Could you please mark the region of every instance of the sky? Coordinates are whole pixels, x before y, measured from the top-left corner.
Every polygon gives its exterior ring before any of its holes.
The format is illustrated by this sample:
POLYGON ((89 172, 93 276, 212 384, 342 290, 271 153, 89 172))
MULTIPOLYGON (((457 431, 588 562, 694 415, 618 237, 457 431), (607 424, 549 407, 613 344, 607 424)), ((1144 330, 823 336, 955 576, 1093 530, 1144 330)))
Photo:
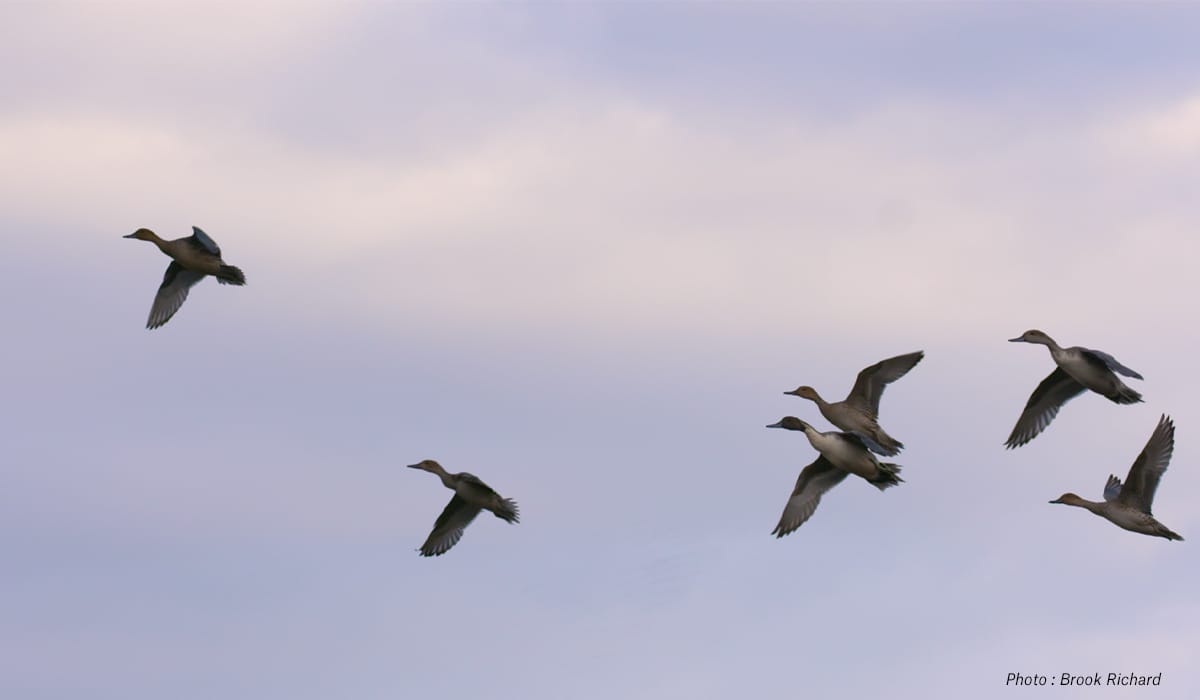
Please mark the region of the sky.
POLYGON ((7 2, 0 5, 0 297, 5 319, 0 477, 0 696, 18 698, 530 698, 928 697, 1194 698, 1200 693, 1198 580, 1200 413, 1194 408, 1200 163, 1200 8, 1183 4, 787 3, 271 3, 7 2), (783 540, 770 536, 800 470, 817 456, 802 435, 763 427, 791 414, 830 430, 811 403, 782 394, 803 384, 840 399, 867 364, 922 348, 927 357, 882 398, 881 424, 904 443, 902 485, 882 493, 852 476, 826 495, 811 521, 783 540), (1065 344, 1100 348, 1142 373, 1145 403, 1120 407, 1092 394, 1077 398, 1027 447, 1002 447, 1032 389, 1053 367, 1044 348, 1004 342, 1035 327, 1065 344), (1083 511, 1047 503, 1067 490, 1098 500, 1109 473, 1123 477, 1164 412, 1178 424, 1175 456, 1155 499, 1154 515, 1188 540, 1176 543, 1126 532, 1083 511), (142 226, 174 239, 200 225, 247 276, 245 288, 202 282, 166 327, 142 327, 167 260, 149 244, 120 238, 142 226), (482 514, 447 555, 426 560, 415 553, 451 495, 433 476, 403 467, 427 458, 476 475, 521 506, 518 526, 482 514), (1011 688, 1012 674, 1163 674, 1158 688, 1011 688))

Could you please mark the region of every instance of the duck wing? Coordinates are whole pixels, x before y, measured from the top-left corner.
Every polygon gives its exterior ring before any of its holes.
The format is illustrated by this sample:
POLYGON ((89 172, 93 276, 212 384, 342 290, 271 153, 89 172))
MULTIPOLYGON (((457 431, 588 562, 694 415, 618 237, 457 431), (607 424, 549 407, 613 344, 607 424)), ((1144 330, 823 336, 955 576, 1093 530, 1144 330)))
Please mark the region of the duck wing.
POLYGON ((1148 515, 1152 515, 1151 506, 1158 484, 1172 457, 1174 444, 1174 425, 1169 417, 1163 415, 1147 443, 1130 469, 1123 487, 1117 497, 1117 501, 1125 505, 1136 508, 1148 515))
POLYGON ((186 269, 173 260, 169 265, 154 300, 147 322, 147 328, 152 329, 162 326, 177 312, 187 298, 190 288, 206 276, 202 273, 186 269))
POLYGON ((1085 387, 1057 366, 1054 371, 1041 382, 1033 392, 1006 443, 1006 447, 1011 449, 1026 444, 1046 428, 1054 418, 1063 404, 1085 391, 1085 387))
POLYGON ((480 507, 469 502, 456 494, 450 501, 435 522, 433 529, 425 542, 418 551, 423 556, 438 556, 444 553, 454 546, 460 539, 465 529, 481 511, 480 507))
POLYGON ((1125 366, 1118 361, 1111 355, 1097 350, 1079 347, 1079 350, 1086 356, 1091 356, 1089 359, 1097 360, 1110 370, 1128 377, 1135 378, 1140 380, 1145 379, 1139 373, 1125 366))
POLYGON ((877 417, 881 397, 886 385, 902 377, 924 357, 923 351, 916 352, 890 358, 879 362, 864 369, 857 375, 856 381, 845 402, 856 408, 877 417))
POLYGON ((193 235, 187 239, 191 245, 201 251, 209 253, 217 257, 221 257, 221 252, 219 247, 214 240, 210 237, 199 227, 193 226, 193 235))
POLYGON ((843 480, 849 473, 837 468, 823 456, 819 456, 816 460, 801 471, 792 494, 787 503, 778 524, 772 533, 778 538, 791 533, 803 524, 815 511, 823 494, 843 480))
POLYGON ((1114 501, 1118 499, 1122 489, 1122 483, 1120 479, 1114 475, 1110 475, 1107 481, 1103 494, 1105 501, 1114 501))

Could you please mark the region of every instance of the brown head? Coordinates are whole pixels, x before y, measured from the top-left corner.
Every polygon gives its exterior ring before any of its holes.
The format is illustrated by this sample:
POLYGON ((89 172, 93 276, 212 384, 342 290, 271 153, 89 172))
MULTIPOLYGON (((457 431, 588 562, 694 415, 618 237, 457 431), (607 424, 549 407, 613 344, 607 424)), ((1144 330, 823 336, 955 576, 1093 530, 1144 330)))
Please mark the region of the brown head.
POLYGON ((819 400, 819 396, 815 389, 806 385, 805 386, 801 386, 792 391, 784 392, 785 394, 799 397, 815 401, 819 400))
POLYGON ((152 231, 145 228, 140 228, 133 233, 122 237, 126 238, 149 241, 156 241, 159 237, 152 231))
POLYGON ((771 428, 779 428, 798 431, 804 431, 810 427, 807 423, 793 416, 786 416, 776 423, 765 426, 771 428))
POLYGON ((1083 499, 1076 494, 1068 492, 1064 494, 1057 499, 1051 501, 1048 503, 1057 504, 1062 504, 1080 506, 1082 505, 1083 499))
POLYGON ((406 465, 409 468, 420 469, 435 473, 439 473, 444 472, 444 470, 439 463, 433 460, 427 459, 416 464, 406 465))

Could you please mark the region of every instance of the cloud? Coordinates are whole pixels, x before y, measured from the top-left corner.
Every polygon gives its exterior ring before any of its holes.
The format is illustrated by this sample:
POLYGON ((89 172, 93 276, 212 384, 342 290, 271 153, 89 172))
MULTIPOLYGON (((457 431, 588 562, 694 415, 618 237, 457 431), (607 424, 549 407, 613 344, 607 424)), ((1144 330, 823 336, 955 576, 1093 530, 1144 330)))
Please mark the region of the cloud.
POLYGON ((1099 138, 1115 155, 1136 160, 1158 161, 1167 164, 1192 165, 1200 146, 1200 96, 1193 95, 1147 109, 1143 108, 1105 127, 1099 134, 1099 138))
MULTIPOLYGON (((568 103, 534 108, 465 142, 443 133, 417 157, 313 149, 253 128, 227 129, 196 123, 64 115, 56 118, 10 118, 0 122, 0 152, 12 166, 0 182, 18 200, 17 217, 55 209, 61 226, 85 229, 99 221, 121 230, 142 225, 185 232, 190 224, 202 225, 223 243, 230 258, 290 268, 273 273, 291 299, 312 284, 322 289, 320 307, 392 325, 437 306, 441 323, 462 326, 551 324, 607 330, 667 328, 694 333, 706 326, 768 333, 783 313, 802 315, 811 327, 843 327, 847 318, 874 332, 931 324, 977 325, 1005 321, 1011 308, 1056 308, 1076 314, 1129 302, 1116 288, 1094 285, 1096 274, 1122 275, 1121 267, 1179 268, 1182 257, 1164 258, 1155 251, 1163 245, 1190 246, 1177 235, 1191 221, 1132 209, 1120 192, 1124 182, 1105 171, 1091 177, 1090 131, 1031 135, 997 129, 997 116, 914 105, 886 105, 838 126, 804 123, 775 115, 752 119, 734 115, 694 118, 664 105, 574 93, 568 103), (1094 248, 1056 234, 1074 217, 1086 221, 1094 248), (1062 286, 1050 298, 1032 290, 1039 277, 1062 286), (1104 252, 1115 246, 1128 251, 1118 268, 1104 252), (1038 158, 1051 164, 1048 174, 1028 170, 1038 158)), ((1143 283, 1162 286, 1170 275, 1154 275, 1143 283)))

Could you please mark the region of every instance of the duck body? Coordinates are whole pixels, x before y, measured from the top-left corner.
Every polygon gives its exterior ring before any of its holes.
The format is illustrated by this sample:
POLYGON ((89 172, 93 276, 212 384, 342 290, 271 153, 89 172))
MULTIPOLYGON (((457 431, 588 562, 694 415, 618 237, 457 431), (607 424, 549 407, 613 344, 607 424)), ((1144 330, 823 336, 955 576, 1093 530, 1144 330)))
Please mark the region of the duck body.
POLYGON ((1183 541, 1182 537, 1158 521, 1153 515, 1151 509, 1153 498, 1159 482, 1166 470, 1173 453, 1174 441, 1174 425, 1170 418, 1164 415, 1141 453, 1130 469, 1124 484, 1114 475, 1110 475, 1104 491, 1104 500, 1097 502, 1082 498, 1073 493, 1066 493, 1049 503, 1062 504, 1083 508, 1123 529, 1141 534, 1183 541))
POLYGON ((1109 501, 1096 502, 1084 499, 1072 493, 1068 493, 1049 503, 1070 505, 1083 508, 1123 529, 1140 534, 1162 537, 1168 540, 1176 540, 1183 541, 1183 537, 1172 531, 1151 515, 1130 507, 1109 501))
POLYGON ((1124 384, 1118 375, 1141 379, 1142 375, 1120 363, 1112 356, 1101 351, 1077 346, 1063 348, 1042 331, 1031 330, 1008 342, 1023 342, 1046 345, 1057 368, 1039 384, 1027 402, 1005 445, 1010 449, 1026 444, 1042 432, 1051 422, 1065 403, 1088 390, 1101 395, 1118 404, 1131 404, 1143 401, 1141 394, 1124 384))
POLYGON ((903 481, 899 476, 900 465, 880 462, 857 435, 851 433, 829 432, 824 434, 798 418, 787 416, 777 423, 766 426, 804 432, 810 443, 819 453, 817 460, 805 467, 801 472, 779 522, 772 534, 781 537, 791 533, 812 516, 823 494, 851 474, 861 477, 882 491, 903 481))
POLYGON ((1142 401, 1141 395, 1123 383, 1114 371, 1102 360, 1098 361, 1095 352, 1078 346, 1066 348, 1051 348, 1051 355, 1058 367, 1083 387, 1105 397, 1118 404, 1136 403, 1142 401))
POLYGON ((167 269, 152 306, 146 328, 153 329, 165 324, 178 310, 186 299, 190 288, 207 276, 214 276, 219 283, 241 286, 245 284, 245 276, 239 268, 228 265, 223 261, 219 247, 201 228, 193 227, 193 236, 172 240, 164 240, 149 229, 142 228, 124 237, 152 242, 172 260, 167 269))
POLYGON ((877 417, 859 407, 847 402, 828 403, 813 391, 812 398, 822 416, 832 424, 843 431, 855 434, 861 438, 868 449, 885 456, 894 456, 904 447, 903 443, 887 434, 879 424, 877 417))
POLYGON ((407 466, 436 474, 444 485, 456 493, 436 521, 432 531, 419 551, 422 556, 440 556, 456 544, 466 528, 482 510, 489 510, 497 517, 510 523, 519 523, 519 511, 515 501, 503 497, 477 477, 467 472, 449 473, 435 460, 424 460, 419 463, 407 466))
POLYGON ((854 386, 844 401, 831 403, 823 399, 811 386, 803 386, 785 393, 814 401, 822 415, 832 424, 842 430, 857 435, 870 450, 885 456, 894 456, 904 447, 903 443, 887 434, 878 423, 879 404, 885 386, 902 377, 923 358, 923 350, 884 360, 862 370, 858 375, 854 386))
POLYGON ((882 490, 897 483, 899 479, 895 476, 896 470, 887 469, 865 446, 861 440, 855 439, 854 435, 841 432, 820 432, 808 424, 804 430, 806 436, 813 447, 837 468, 860 477, 882 490))

